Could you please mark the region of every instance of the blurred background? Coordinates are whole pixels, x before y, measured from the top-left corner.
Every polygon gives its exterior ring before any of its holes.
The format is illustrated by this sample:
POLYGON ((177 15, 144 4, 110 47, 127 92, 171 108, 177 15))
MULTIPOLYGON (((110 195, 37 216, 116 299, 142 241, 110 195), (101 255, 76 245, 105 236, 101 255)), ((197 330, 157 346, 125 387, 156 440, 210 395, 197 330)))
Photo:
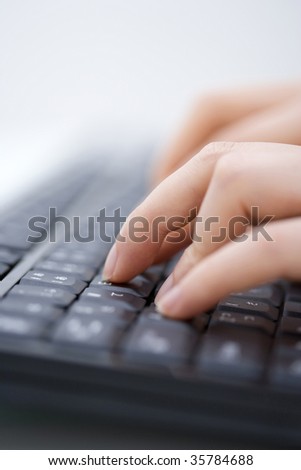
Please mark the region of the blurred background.
POLYGON ((122 158, 124 149, 151 143, 157 146, 165 140, 182 118, 195 96, 206 91, 245 84, 293 79, 301 76, 301 2, 297 0, 154 0, 54 0, 50 1, 30 0, 0 0, 0 153, 1 164, 0 185, 0 199, 4 205, 11 195, 21 191, 53 166, 79 153, 87 153, 96 148, 101 156, 116 153, 122 158))

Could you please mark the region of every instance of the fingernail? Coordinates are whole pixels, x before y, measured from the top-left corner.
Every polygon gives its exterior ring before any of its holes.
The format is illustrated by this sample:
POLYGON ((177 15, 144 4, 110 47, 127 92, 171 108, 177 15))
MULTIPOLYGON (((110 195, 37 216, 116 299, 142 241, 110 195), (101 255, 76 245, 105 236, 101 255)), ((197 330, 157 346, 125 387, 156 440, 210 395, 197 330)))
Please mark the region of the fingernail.
POLYGON ((171 289, 174 283, 173 277, 172 273, 165 281, 160 288, 156 296, 155 301, 156 302, 160 300, 161 297, 171 289))
POLYGON ((172 317, 176 316, 179 310, 180 302, 182 297, 182 293, 180 288, 176 285, 176 286, 172 288, 161 298, 156 303, 157 308, 160 313, 167 316, 172 316, 172 317))
POLYGON ((115 244, 111 249, 107 257, 103 271, 102 275, 102 279, 103 281, 107 281, 111 279, 114 272, 117 261, 117 249, 115 244))

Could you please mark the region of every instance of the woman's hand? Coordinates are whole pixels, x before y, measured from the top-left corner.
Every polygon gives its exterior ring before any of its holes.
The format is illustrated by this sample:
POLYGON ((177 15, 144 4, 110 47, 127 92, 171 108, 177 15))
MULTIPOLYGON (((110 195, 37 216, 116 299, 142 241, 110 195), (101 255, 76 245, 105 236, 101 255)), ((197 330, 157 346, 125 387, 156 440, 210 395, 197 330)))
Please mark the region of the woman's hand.
POLYGON ((210 142, 216 141, 273 142, 301 145, 301 82, 291 84, 240 89, 228 92, 222 92, 203 96, 199 98, 188 116, 181 129, 176 136, 156 160, 152 177, 152 185, 157 184, 178 168, 210 142))
POLYGON ((206 146, 194 157, 163 181, 131 214, 122 228, 119 239, 111 250, 104 269, 104 278, 116 282, 125 282, 144 270, 153 263, 162 261, 181 249, 187 247, 171 275, 161 289, 156 300, 159 310, 166 315, 178 319, 187 319, 211 307, 222 298, 232 292, 247 289, 255 285, 281 277, 301 281, 301 147, 274 143, 247 143, 215 142, 206 146))

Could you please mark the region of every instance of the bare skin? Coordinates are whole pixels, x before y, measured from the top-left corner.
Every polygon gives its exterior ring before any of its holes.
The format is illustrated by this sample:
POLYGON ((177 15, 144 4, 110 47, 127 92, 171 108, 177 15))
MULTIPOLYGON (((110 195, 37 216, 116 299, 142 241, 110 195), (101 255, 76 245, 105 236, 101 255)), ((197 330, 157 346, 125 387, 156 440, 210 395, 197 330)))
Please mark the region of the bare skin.
POLYGON ((153 263, 167 259, 179 250, 186 248, 174 271, 162 287, 156 299, 158 308, 164 315, 179 319, 186 319, 208 309, 229 293, 249 288, 255 285, 281 277, 301 281, 301 251, 300 247, 301 217, 301 85, 286 86, 236 92, 232 94, 223 94, 219 100, 211 98, 200 101, 207 104, 194 112, 163 156, 154 173, 155 182, 162 181, 130 216, 120 232, 126 241, 117 241, 109 255, 104 270, 104 277, 114 282, 125 282, 144 270, 153 263), (179 244, 170 239, 170 235, 177 235, 178 229, 170 234, 170 226, 165 222, 160 223, 159 241, 153 242, 153 221, 162 214, 166 217, 181 216, 185 221, 180 224, 186 235, 179 244), (150 227, 143 242, 135 243, 130 235, 129 225, 131 218, 142 215, 149 221, 150 227), (254 237, 252 207, 259 207, 260 219, 271 214, 274 219, 267 224, 268 239, 262 236, 254 237), (215 241, 223 227, 228 228, 231 220, 239 215, 247 222, 239 225, 235 231, 228 230, 223 240, 215 241), (210 231, 204 229, 204 224, 196 223, 196 218, 191 219, 191 208, 196 208, 197 216, 205 220, 215 215, 219 220, 210 226, 210 231), (244 232, 247 236, 243 242, 238 243, 239 238, 244 232), (197 148, 202 148, 194 157, 190 158, 197 148), (217 104, 222 102, 223 106, 219 113, 217 104), (205 144, 213 138, 214 142, 205 144))

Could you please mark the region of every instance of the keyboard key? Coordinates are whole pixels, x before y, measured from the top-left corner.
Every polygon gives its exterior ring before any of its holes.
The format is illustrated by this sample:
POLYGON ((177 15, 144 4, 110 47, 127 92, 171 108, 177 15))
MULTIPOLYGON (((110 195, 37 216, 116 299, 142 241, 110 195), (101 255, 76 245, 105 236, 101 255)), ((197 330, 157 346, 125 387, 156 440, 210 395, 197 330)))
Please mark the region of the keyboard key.
POLYGON ((269 378, 270 382, 287 387, 289 385, 301 387, 301 356, 297 357, 290 357, 282 357, 274 358, 271 364, 269 374, 269 378))
POLYGON ((203 333, 206 328, 207 328, 209 321, 209 315, 205 313, 201 313, 203 314, 200 314, 192 320, 192 325, 196 328, 198 332, 203 333))
POLYGON ((8 295, 8 299, 13 297, 19 299, 39 301, 42 303, 48 303, 62 307, 67 307, 74 301, 76 297, 68 291, 53 287, 52 288, 39 286, 15 285, 11 290, 8 295))
POLYGON ((155 304, 152 303, 151 305, 146 308, 140 313, 139 318, 141 320, 151 320, 160 321, 169 320, 157 311, 155 304))
MULTIPOLYGON (((100 259, 102 259, 103 256, 105 252, 109 250, 109 247, 108 247, 103 243, 99 241, 82 242, 74 240, 73 240, 69 243, 62 243, 58 249, 68 252, 72 252, 89 253, 90 255, 94 255, 100 259)), ((88 230, 86 224, 83 230, 88 230)))
POLYGON ((45 324, 32 320, 27 317, 23 317, 23 318, 15 316, 0 314, 0 335, 4 334, 7 335, 14 335, 20 337, 40 337, 45 331, 45 324))
POLYGON ((35 269, 39 270, 52 272, 60 274, 70 274, 76 278, 86 282, 90 282, 93 277, 95 273, 95 269, 89 267, 84 265, 72 263, 63 263, 55 261, 49 260, 43 260, 36 264, 35 269))
POLYGON ((100 267, 103 262, 105 258, 105 255, 101 254, 97 256, 93 253, 84 252, 83 250, 71 250, 60 248, 52 252, 49 256, 49 260, 51 260, 66 263, 82 264, 90 267, 95 269, 100 267))
POLYGON ((293 283, 289 285, 286 292, 286 301, 293 301, 300 302, 301 304, 301 283, 293 283))
POLYGON ((259 300, 253 297, 244 297, 240 296, 236 297, 236 295, 231 295, 219 303, 217 309, 223 311, 240 312, 245 314, 250 313, 253 315, 257 315, 262 316, 274 321, 278 320, 279 314, 279 310, 275 307, 270 304, 270 303, 259 300))
POLYGON ((111 291, 116 291, 129 294, 136 295, 143 297, 148 297, 154 288, 154 284, 143 276, 141 275, 136 277, 129 282, 125 284, 114 284, 110 282, 103 281, 101 275, 97 275, 91 283, 91 287, 95 287, 99 286, 106 290, 111 291))
POLYGON ((19 299, 13 296, 11 297, 9 296, 0 301, 0 313, 4 312, 13 315, 26 316, 43 320, 51 321, 55 320, 62 314, 62 310, 54 306, 49 304, 45 304, 41 302, 36 302, 27 300, 27 298, 19 299))
POLYGON ((56 274, 47 272, 39 271, 29 271, 21 280, 21 285, 41 286, 48 287, 58 286, 60 288, 68 291, 74 294, 78 294, 88 285, 85 283, 75 278, 75 277, 64 274, 56 274))
POLYGON ((275 323, 262 317, 250 314, 240 313, 236 313, 228 311, 217 311, 211 316, 210 327, 210 331, 216 326, 224 325, 229 327, 252 328, 259 330, 267 334, 273 336, 275 329, 275 323))
POLYGON ((283 298, 283 293, 281 288, 277 285, 271 284, 266 284, 268 285, 259 286, 251 289, 247 291, 233 293, 233 296, 237 297, 238 296, 243 298, 247 297, 248 298, 255 298, 258 300, 269 303, 275 307, 279 307, 281 305, 283 298))
POLYGON ((104 348, 111 350, 119 340, 123 332, 123 329, 119 323, 107 322, 100 318, 79 316, 68 316, 61 323, 54 334, 53 339, 55 342, 66 343, 75 343, 90 347, 104 348))
POLYGON ((134 311, 138 312, 144 307, 146 302, 143 298, 129 294, 125 293, 121 293, 117 291, 110 291, 100 288, 88 288, 83 291, 79 299, 84 299, 85 301, 98 302, 105 300, 106 301, 111 300, 120 302, 127 306, 127 308, 131 308, 134 311))
POLYGON ((138 362, 153 363, 161 365, 170 365, 176 362, 181 363, 188 361, 197 339, 197 334, 190 326, 183 322, 168 320, 157 321, 151 320, 147 321, 145 320, 137 323, 130 332, 122 348, 123 352, 125 358, 131 361, 138 362))
POLYGON ((197 329, 200 332, 204 330, 208 322, 208 315, 204 314, 202 315, 203 319, 203 322, 195 319, 198 325, 194 324, 193 322, 173 320, 164 316, 157 311, 155 304, 152 304, 146 308, 139 314, 138 318, 138 322, 147 322, 153 321, 160 322, 160 325, 166 325, 173 328, 178 326, 181 328, 197 329), (203 327, 202 329, 201 323, 203 323, 203 327))
POLYGON ((161 279, 164 272, 165 266, 164 264, 160 264, 158 265, 154 265, 149 267, 143 274, 143 276, 147 278, 149 280, 154 284, 156 284, 161 279))
POLYGON ((115 302, 110 299, 107 301, 101 300, 98 302, 86 302, 83 300, 78 301, 73 304, 68 312, 68 313, 81 316, 93 316, 97 317, 102 318, 107 321, 120 321, 129 323, 136 318, 136 314, 129 308, 121 302, 115 302))
POLYGON ((204 335, 200 348, 196 356, 196 362, 201 371, 209 375, 222 376, 251 380, 259 379, 262 375, 265 363, 270 346, 270 338, 261 332, 247 331, 237 328, 230 329, 220 327, 204 335))
POLYGON ((290 301, 286 301, 284 305, 283 316, 293 317, 297 317, 301 318, 301 302, 290 301))
POLYGON ((281 334, 288 334, 301 335, 301 318, 289 317, 283 317, 281 320, 280 327, 279 325, 278 332, 281 334))
POLYGON ((0 262, 0 279, 5 276, 5 274, 9 271, 10 267, 7 264, 0 262))
POLYGON ((26 250, 32 247, 33 245, 34 244, 27 241, 28 236, 28 232, 9 231, 11 232, 5 233, 6 232, 1 233, 0 231, 0 246, 3 247, 10 248, 8 249, 26 250))
POLYGON ((287 355, 296 356, 300 356, 301 358, 301 337, 297 335, 291 335, 287 334, 289 335, 282 335, 279 337, 277 339, 274 346, 274 354, 280 357, 287 356, 287 355))
POLYGON ((20 258, 21 257, 19 253, 14 252, 8 249, 0 247, 0 262, 3 263, 10 265, 14 265, 20 258))

